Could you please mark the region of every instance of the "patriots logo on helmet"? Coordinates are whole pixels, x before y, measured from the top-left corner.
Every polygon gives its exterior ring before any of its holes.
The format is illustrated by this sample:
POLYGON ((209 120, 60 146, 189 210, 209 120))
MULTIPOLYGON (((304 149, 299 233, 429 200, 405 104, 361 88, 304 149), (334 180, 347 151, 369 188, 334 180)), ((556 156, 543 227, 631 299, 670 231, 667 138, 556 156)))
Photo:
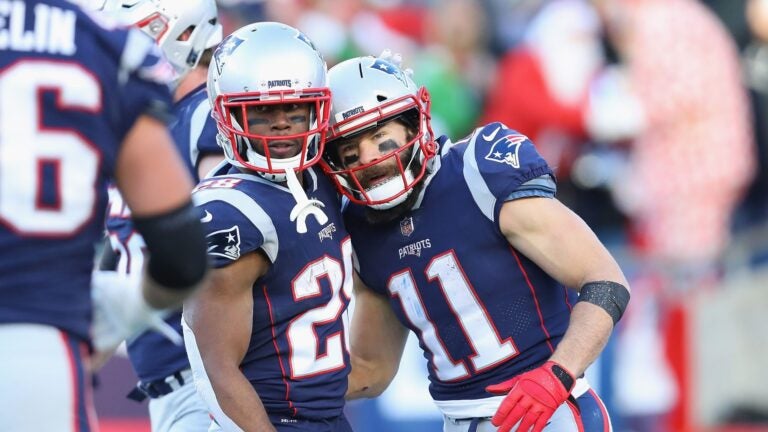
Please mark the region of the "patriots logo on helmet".
POLYGON ((297 38, 300 40, 310 46, 313 50, 317 50, 315 46, 311 40, 304 34, 298 31, 297 38))
POLYGON ((398 67, 387 61, 379 58, 376 58, 374 62, 370 67, 381 71, 394 76, 399 80, 405 85, 408 86, 404 73, 398 67))
POLYGON ((206 236, 208 245, 207 254, 218 256, 235 261, 240 257, 240 241, 239 227, 235 225, 228 229, 212 232, 206 236))
POLYGON ((501 137, 493 143, 489 152, 484 159, 499 163, 505 163, 515 168, 520 168, 519 153, 520 144, 524 142, 528 139, 526 136, 519 134, 514 134, 501 137))
POLYGON ((213 56, 218 72, 221 73, 223 65, 226 59, 238 46, 244 42, 244 40, 234 35, 230 35, 222 42, 216 50, 213 56))

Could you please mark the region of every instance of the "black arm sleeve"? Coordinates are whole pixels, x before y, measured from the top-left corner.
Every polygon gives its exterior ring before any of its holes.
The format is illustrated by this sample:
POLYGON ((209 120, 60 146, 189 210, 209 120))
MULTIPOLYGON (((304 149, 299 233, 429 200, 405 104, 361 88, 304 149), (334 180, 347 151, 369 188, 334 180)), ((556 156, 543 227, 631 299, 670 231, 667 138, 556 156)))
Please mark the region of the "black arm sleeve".
POLYGON ((161 215, 149 217, 133 218, 135 227, 142 236, 146 245, 149 257, 147 267, 149 275, 159 284, 168 288, 182 291, 192 288, 203 279, 208 268, 205 239, 198 211, 190 201, 180 207, 161 215))
POLYGON ((611 317, 615 326, 622 316, 627 306, 630 299, 630 294, 628 289, 619 283, 611 281, 595 281, 584 284, 581 288, 578 301, 586 301, 604 309, 611 317))

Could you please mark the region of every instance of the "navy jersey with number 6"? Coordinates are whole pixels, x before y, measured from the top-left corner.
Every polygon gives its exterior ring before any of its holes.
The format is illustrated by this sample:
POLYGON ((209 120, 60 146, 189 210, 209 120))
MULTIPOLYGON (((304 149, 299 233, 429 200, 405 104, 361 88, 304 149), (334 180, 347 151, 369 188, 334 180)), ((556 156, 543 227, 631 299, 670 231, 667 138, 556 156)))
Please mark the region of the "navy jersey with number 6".
POLYGON ((447 401, 477 400, 491 397, 483 388, 540 365, 549 357, 566 330, 570 308, 575 300, 567 290, 510 245, 500 230, 498 219, 501 206, 506 200, 532 196, 553 197, 555 185, 551 170, 528 139, 498 122, 477 129, 467 140, 452 145, 444 136, 438 140, 443 150, 414 208, 398 219, 388 224, 371 226, 365 220, 363 207, 350 206, 345 213, 347 228, 352 238, 362 280, 372 289, 387 296, 401 322, 417 334, 428 364, 431 393, 439 407, 447 401))
POLYGON ((4 1, 5 8, 0 14, 0 171, 0 323, 38 323, 57 327, 87 341, 91 316, 90 280, 96 243, 101 237, 106 199, 106 183, 112 177, 121 142, 138 117, 144 113, 166 118, 171 99, 167 84, 172 72, 152 40, 137 30, 107 30, 108 25, 86 14, 70 2, 59 0, 4 1))
POLYGON ((298 234, 295 222, 290 221, 290 213, 296 203, 288 188, 255 175, 239 173, 233 167, 229 174, 203 179, 193 196, 201 211, 208 238, 208 254, 216 268, 226 267, 244 255, 258 251, 272 263, 267 273, 253 284, 253 317, 250 343, 241 365, 242 372, 255 389, 269 414, 312 419, 330 419, 342 414, 349 370, 348 352, 345 337, 346 308, 351 297, 352 269, 352 245, 343 225, 338 197, 329 180, 312 168, 302 171, 308 197, 322 201, 328 221, 321 226, 314 217, 307 218, 307 233, 298 234))

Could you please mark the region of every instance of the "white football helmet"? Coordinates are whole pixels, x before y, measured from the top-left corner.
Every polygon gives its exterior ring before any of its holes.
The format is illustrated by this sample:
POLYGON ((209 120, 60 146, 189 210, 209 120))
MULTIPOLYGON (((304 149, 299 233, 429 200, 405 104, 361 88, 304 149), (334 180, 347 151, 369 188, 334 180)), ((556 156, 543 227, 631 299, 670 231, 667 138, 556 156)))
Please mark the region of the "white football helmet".
POLYGON ((116 18, 122 24, 137 27, 154 39, 160 47, 166 58, 180 77, 184 75, 197 66, 204 49, 215 47, 222 39, 223 30, 218 18, 215 0, 106 0, 101 10, 116 18))
POLYGON ((342 62, 329 70, 329 84, 333 97, 328 143, 321 165, 334 181, 341 192, 353 202, 380 210, 391 208, 405 201, 415 186, 425 175, 429 160, 435 156, 436 150, 430 119, 430 99, 426 88, 417 86, 407 73, 386 59, 373 57, 359 57, 342 62), (334 140, 343 137, 348 137, 371 128, 398 116, 416 133, 407 144, 369 163, 351 168, 345 167, 338 158, 335 149, 334 140), (391 159, 396 160, 399 174, 384 182, 368 189, 361 187, 359 176, 361 171, 391 159))
POLYGON ((327 66, 321 55, 309 39, 297 29, 284 24, 272 22, 261 22, 244 26, 227 37, 214 52, 208 75, 208 94, 212 107, 212 115, 216 121, 219 131, 217 139, 229 163, 237 167, 253 171, 272 181, 283 182, 287 171, 295 172, 305 169, 318 162, 322 154, 327 130, 330 107, 330 91, 327 84, 327 66), (240 124, 235 114, 239 115, 254 107, 288 103, 306 103, 310 105, 310 122, 307 132, 286 136, 269 136, 252 133, 247 124, 240 124), (269 155, 269 142, 287 139, 302 139, 302 147, 297 155, 280 159, 269 155))

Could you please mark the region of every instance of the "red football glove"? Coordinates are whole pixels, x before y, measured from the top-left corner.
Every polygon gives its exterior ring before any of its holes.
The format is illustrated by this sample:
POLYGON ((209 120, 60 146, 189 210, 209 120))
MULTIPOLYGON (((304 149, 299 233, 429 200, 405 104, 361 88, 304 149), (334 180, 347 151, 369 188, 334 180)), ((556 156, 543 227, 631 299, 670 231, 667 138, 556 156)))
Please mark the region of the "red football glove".
POLYGON ((533 431, 538 432, 542 431, 553 414, 560 405, 567 400, 575 382, 573 375, 560 365, 550 360, 539 367, 504 382, 486 387, 486 391, 495 394, 508 394, 491 420, 492 424, 498 427, 498 432, 508 432, 521 420, 517 432, 527 432, 533 425, 533 431))

